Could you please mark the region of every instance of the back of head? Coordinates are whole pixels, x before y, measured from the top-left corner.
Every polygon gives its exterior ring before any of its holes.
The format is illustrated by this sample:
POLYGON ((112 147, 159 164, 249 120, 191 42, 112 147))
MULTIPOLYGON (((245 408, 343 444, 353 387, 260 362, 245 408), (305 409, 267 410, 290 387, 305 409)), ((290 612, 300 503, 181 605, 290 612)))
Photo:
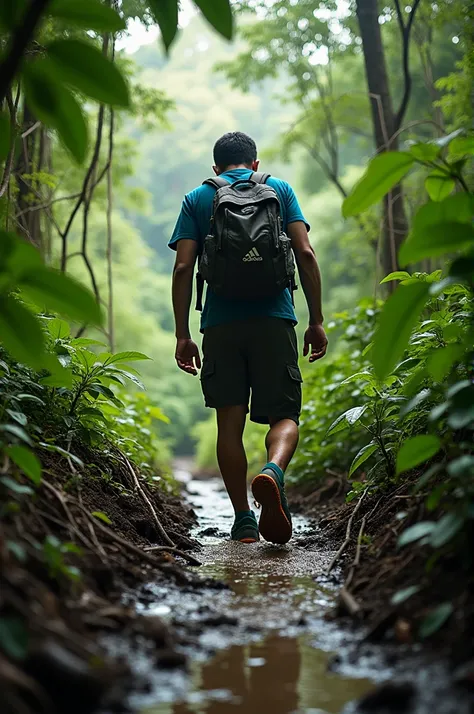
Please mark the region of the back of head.
POLYGON ((215 143, 213 152, 215 165, 222 171, 231 166, 246 166, 251 167, 257 158, 257 148, 253 139, 244 133, 240 132, 230 132, 225 134, 215 143))

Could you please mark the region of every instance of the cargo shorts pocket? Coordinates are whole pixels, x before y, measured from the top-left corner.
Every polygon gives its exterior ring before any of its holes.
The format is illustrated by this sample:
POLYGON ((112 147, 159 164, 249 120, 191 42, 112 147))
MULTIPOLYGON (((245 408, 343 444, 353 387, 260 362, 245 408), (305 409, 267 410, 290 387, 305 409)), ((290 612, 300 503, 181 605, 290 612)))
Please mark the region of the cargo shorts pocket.
POLYGON ((200 376, 201 384, 206 406, 213 407, 214 405, 216 393, 216 366, 214 360, 206 360, 203 365, 200 376))
POLYGON ((302 383, 303 379, 299 368, 298 365, 287 365, 287 369, 290 377, 293 382, 302 383))

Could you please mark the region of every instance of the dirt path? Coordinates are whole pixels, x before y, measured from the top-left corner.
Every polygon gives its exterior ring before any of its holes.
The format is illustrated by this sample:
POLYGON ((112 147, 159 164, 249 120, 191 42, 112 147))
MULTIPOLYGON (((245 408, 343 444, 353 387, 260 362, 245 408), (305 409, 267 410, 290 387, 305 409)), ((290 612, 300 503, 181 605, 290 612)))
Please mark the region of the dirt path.
POLYGON ((145 659, 136 663, 136 671, 149 677, 146 691, 132 697, 131 705, 145 714, 240 714, 332 714, 371 711, 381 713, 395 711, 422 714, 468 714, 470 696, 453 691, 445 664, 422 660, 417 650, 377 648, 360 643, 361 633, 351 634, 326 618, 335 600, 338 579, 324 577, 324 572, 333 555, 333 551, 308 550, 298 544, 308 530, 308 522, 301 516, 295 517, 295 538, 289 546, 277 547, 264 542, 250 546, 228 541, 233 514, 218 480, 191 480, 181 474, 186 481, 189 498, 200 518, 194 534, 202 544, 200 576, 209 580, 204 590, 148 584, 139 595, 139 609, 150 618, 160 618, 173 625, 180 639, 178 647, 190 658, 189 670, 150 671, 145 659), (366 709, 357 708, 354 702, 376 690, 380 702, 368 700, 366 709))

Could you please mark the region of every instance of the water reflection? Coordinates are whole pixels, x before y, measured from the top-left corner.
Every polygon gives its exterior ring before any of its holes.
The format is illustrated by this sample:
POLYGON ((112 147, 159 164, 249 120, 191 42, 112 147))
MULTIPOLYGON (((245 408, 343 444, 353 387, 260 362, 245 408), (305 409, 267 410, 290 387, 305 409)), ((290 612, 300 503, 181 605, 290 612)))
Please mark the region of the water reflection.
POLYGON ((275 633, 268 635, 262 643, 240 646, 233 646, 215 656, 211 661, 193 667, 193 691, 189 693, 185 702, 158 706, 149 710, 149 714, 224 714, 244 712, 248 714, 293 714, 306 712, 313 714, 338 714, 347 702, 360 696, 366 691, 370 683, 366 680, 342 678, 327 672, 327 654, 310 646, 305 638, 282 637, 275 633))

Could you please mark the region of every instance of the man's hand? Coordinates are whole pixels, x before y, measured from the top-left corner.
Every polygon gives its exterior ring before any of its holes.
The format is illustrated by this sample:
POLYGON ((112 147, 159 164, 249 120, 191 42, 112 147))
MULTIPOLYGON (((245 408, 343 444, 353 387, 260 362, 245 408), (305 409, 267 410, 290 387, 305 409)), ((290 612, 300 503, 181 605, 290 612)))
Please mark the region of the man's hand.
POLYGON ((303 356, 307 356, 310 352, 309 361, 310 363, 315 361, 324 357, 326 353, 328 341, 323 327, 320 323, 316 325, 310 325, 307 329, 304 336, 304 341, 303 356))
POLYGON ((198 347, 194 341, 190 338, 178 338, 176 348, 175 357, 178 367, 182 370, 192 375, 197 375, 197 370, 201 368, 201 360, 198 347))

